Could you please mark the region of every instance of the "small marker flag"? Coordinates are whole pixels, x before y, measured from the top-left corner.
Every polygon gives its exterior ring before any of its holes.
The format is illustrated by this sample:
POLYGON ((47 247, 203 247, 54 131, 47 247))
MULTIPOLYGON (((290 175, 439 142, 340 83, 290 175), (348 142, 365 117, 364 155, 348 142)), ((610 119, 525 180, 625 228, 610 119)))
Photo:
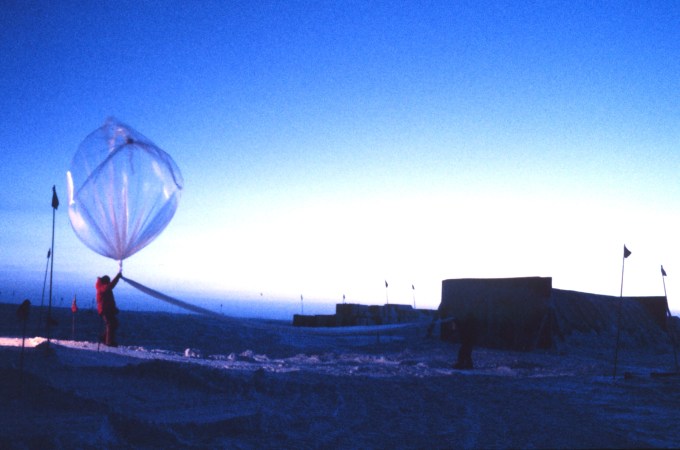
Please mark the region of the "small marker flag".
POLYGON ((415 290, 415 288, 413 284, 412 285, 412 290, 415 290))
POLYGON ((385 287, 387 288, 388 287, 388 283, 385 279, 385 287))
POLYGON ((624 254, 623 252, 624 258, 626 258, 630 256, 632 252, 630 250, 629 251, 625 245, 624 246, 624 254))
POLYGON ((52 205, 53 209, 58 209, 59 203, 59 201, 56 193, 56 189, 54 185, 53 184, 53 188, 52 205))
POLYGON ((663 267, 663 265, 661 265, 661 272, 662 276, 665 276, 663 277, 667 276, 667 275, 663 267))
POLYGON ((74 314, 78 311, 78 307, 76 301, 76 296, 74 296, 71 307, 72 313, 74 313, 74 314))

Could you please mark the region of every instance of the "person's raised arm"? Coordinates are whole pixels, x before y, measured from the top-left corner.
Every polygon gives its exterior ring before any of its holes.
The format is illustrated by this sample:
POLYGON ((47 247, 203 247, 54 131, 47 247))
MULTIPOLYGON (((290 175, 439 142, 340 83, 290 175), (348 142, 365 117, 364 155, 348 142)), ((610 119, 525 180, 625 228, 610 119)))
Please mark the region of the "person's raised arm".
POLYGON ((122 276, 122 271, 115 276, 110 285, 110 289, 112 289, 115 287, 122 276))

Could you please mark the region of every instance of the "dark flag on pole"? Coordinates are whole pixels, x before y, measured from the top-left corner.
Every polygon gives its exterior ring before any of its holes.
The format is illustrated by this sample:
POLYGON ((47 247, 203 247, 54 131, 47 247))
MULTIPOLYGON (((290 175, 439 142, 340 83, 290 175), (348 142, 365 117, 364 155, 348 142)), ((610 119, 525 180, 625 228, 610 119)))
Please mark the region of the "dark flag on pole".
POLYGON ((53 191, 52 200, 53 215, 52 230, 52 240, 51 251, 52 257, 50 261, 50 278, 49 299, 47 319, 47 347, 49 350, 50 338, 50 327, 52 323, 51 309, 52 303, 52 290, 54 254, 55 221, 56 211, 59 205, 59 201, 56 192, 56 187, 54 184, 52 190, 53 191))
POLYGON ((622 310, 622 305, 623 283, 624 279, 625 259, 629 257, 632 252, 628 249, 624 243, 623 254, 622 266, 621 285, 620 296, 618 310, 617 332, 615 353, 614 360, 614 365, 613 378, 616 378, 618 357, 618 353, 620 337, 621 322, 622 310))
POLYGON ((669 321, 673 317, 668 304, 667 294, 666 290, 665 281, 665 277, 668 275, 661 264, 661 272, 664 291, 664 295, 666 302, 666 329, 668 333, 671 343, 673 347, 674 354, 675 368, 675 374, 680 373, 680 366, 678 365, 677 344, 672 332, 669 321))
POLYGON ((55 186, 53 186, 52 206, 54 209, 58 209, 59 205, 59 201, 57 196, 55 186))
POLYGON ((385 279, 385 287, 387 288, 388 287, 388 283, 385 279))

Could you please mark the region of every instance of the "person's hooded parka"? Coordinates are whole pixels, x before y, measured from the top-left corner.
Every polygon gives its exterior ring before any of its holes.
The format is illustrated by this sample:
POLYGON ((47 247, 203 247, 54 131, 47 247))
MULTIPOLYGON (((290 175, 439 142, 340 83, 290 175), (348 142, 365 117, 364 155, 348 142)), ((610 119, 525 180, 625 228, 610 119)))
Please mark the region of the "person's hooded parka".
POLYGON ((119 273, 112 282, 108 276, 97 277, 96 288, 97 293, 96 297, 97 301, 97 307, 99 315, 109 315, 118 313, 113 293, 113 289, 119 281, 121 275, 119 273))

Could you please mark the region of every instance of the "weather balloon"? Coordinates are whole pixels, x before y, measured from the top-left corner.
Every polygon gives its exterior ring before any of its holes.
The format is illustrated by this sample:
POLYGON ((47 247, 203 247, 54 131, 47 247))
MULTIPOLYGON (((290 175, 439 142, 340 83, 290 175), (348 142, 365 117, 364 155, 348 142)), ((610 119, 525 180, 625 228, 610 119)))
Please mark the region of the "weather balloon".
POLYGON ((121 262, 149 244, 163 231, 175 214, 183 186, 183 180, 179 169, 170 156, 147 138, 128 126, 110 118, 104 125, 86 137, 80 145, 71 163, 67 176, 69 218, 76 235, 84 244, 97 253, 121 262))

